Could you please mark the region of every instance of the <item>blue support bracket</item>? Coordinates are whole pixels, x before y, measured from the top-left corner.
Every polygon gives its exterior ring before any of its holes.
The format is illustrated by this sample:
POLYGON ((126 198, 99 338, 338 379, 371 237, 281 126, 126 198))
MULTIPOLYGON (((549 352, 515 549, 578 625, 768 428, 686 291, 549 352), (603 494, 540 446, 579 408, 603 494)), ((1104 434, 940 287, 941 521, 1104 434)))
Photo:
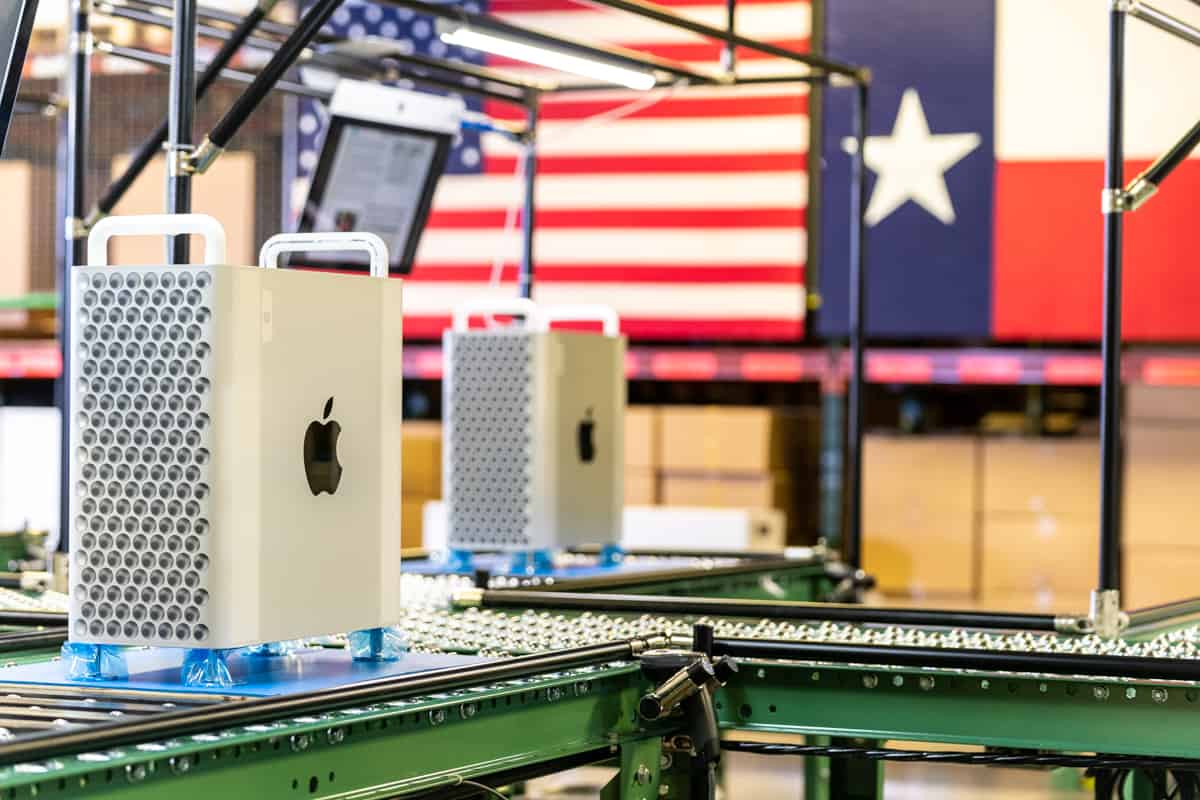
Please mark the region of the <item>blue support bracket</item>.
POLYGON ((398 661, 408 649, 408 637, 399 626, 386 626, 353 631, 349 635, 349 648, 354 661, 398 661))
POLYGON ((67 642, 62 645, 61 656, 66 668, 66 676, 71 681, 102 681, 127 680, 129 675, 126 657, 123 648, 115 645, 92 644, 73 642, 67 642))

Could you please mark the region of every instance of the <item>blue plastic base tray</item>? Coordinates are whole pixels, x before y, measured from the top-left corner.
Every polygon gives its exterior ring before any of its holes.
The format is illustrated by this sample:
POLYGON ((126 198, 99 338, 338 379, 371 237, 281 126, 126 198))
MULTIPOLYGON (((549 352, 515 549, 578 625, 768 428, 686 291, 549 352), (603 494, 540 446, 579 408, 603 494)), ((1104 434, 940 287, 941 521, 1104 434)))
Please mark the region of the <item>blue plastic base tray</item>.
MULTIPOLYGON (((682 568, 695 567, 695 558, 680 557, 629 561, 611 565, 598 563, 557 567, 546 573, 539 573, 538 577, 549 577, 564 579, 636 574, 682 568)), ((471 574, 476 569, 486 570, 493 576, 510 576, 510 556, 505 553, 482 553, 474 555, 470 569, 459 568, 435 556, 427 558, 406 560, 402 562, 402 571, 419 575, 471 574)))
MULTIPOLYGON (((406 653, 396 661, 353 661, 349 650, 318 648, 302 650, 291 655, 267 658, 247 654, 243 651, 232 654, 227 661, 235 685, 227 687, 187 687, 181 681, 181 667, 186 650, 173 648, 126 650, 129 680, 89 680, 86 686, 119 689, 151 690, 231 696, 277 696, 343 686, 363 681, 485 662, 487 658, 444 654, 437 655, 406 653)), ((80 683, 67 679, 65 662, 56 661, 0 668, 0 682, 79 687, 80 683)))

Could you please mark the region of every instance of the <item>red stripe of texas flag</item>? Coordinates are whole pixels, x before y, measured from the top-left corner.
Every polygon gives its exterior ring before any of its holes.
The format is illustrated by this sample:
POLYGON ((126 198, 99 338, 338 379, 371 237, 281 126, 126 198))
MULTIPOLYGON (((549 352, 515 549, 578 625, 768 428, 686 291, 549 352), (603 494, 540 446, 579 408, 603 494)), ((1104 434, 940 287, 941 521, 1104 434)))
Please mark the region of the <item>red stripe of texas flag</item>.
MULTIPOLYGON (((1102 314, 1102 215, 1099 207, 1104 168, 1100 162, 1023 162, 999 162, 996 177, 996 222, 993 306, 993 331, 998 339, 1094 340, 1100 336, 1102 314)), ((1123 331, 1126 339, 1162 341, 1194 340, 1200 337, 1200 266, 1192 248, 1180 246, 1180 236, 1197 236, 1196 220, 1200 219, 1200 161, 1187 160, 1144 207, 1125 216, 1123 331)), ((1127 177, 1139 173, 1149 162, 1127 162, 1127 177)))

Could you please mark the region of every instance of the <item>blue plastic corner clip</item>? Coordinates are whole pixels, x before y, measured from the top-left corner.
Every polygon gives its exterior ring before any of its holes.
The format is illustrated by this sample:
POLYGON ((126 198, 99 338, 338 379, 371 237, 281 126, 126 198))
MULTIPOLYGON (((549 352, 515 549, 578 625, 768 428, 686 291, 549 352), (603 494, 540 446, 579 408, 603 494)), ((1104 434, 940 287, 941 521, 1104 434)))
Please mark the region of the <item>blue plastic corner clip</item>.
POLYGON ((354 661, 364 661, 385 662, 398 661, 408 649, 408 637, 399 626, 386 626, 353 631, 349 635, 349 648, 354 661))
POLYGON ((61 656, 65 664, 67 679, 74 681, 104 681, 127 680, 129 676, 127 660, 123 648, 113 645, 92 644, 73 642, 67 642, 62 645, 61 656))
POLYGON ((186 651, 181 669, 181 681, 185 686, 193 688, 225 688, 234 686, 236 683, 229 668, 228 661, 230 655, 236 652, 236 649, 209 649, 197 648, 186 651))

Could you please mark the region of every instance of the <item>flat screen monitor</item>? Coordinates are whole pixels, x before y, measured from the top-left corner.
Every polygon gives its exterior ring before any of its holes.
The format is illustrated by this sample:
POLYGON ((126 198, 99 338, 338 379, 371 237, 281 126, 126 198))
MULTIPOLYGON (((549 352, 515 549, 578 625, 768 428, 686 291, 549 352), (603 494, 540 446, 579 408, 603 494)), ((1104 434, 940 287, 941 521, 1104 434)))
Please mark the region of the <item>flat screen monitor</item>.
POLYGON ((28 44, 31 36, 38 0, 0 0, 0 135, 0 155, 2 153, 14 108, 28 44))
MULTIPOLYGON (((369 232, 378 235, 388 246, 391 274, 405 274, 410 271, 428 218, 436 186, 444 170, 457 127, 456 101, 447 105, 446 98, 418 94, 404 90, 374 86, 350 90, 356 102, 346 101, 347 92, 339 85, 331 107, 331 116, 298 225, 300 232, 369 232), (363 106, 364 95, 372 101, 363 106)), ((290 261, 316 267, 367 269, 366 254, 309 253, 296 256, 290 261)))

